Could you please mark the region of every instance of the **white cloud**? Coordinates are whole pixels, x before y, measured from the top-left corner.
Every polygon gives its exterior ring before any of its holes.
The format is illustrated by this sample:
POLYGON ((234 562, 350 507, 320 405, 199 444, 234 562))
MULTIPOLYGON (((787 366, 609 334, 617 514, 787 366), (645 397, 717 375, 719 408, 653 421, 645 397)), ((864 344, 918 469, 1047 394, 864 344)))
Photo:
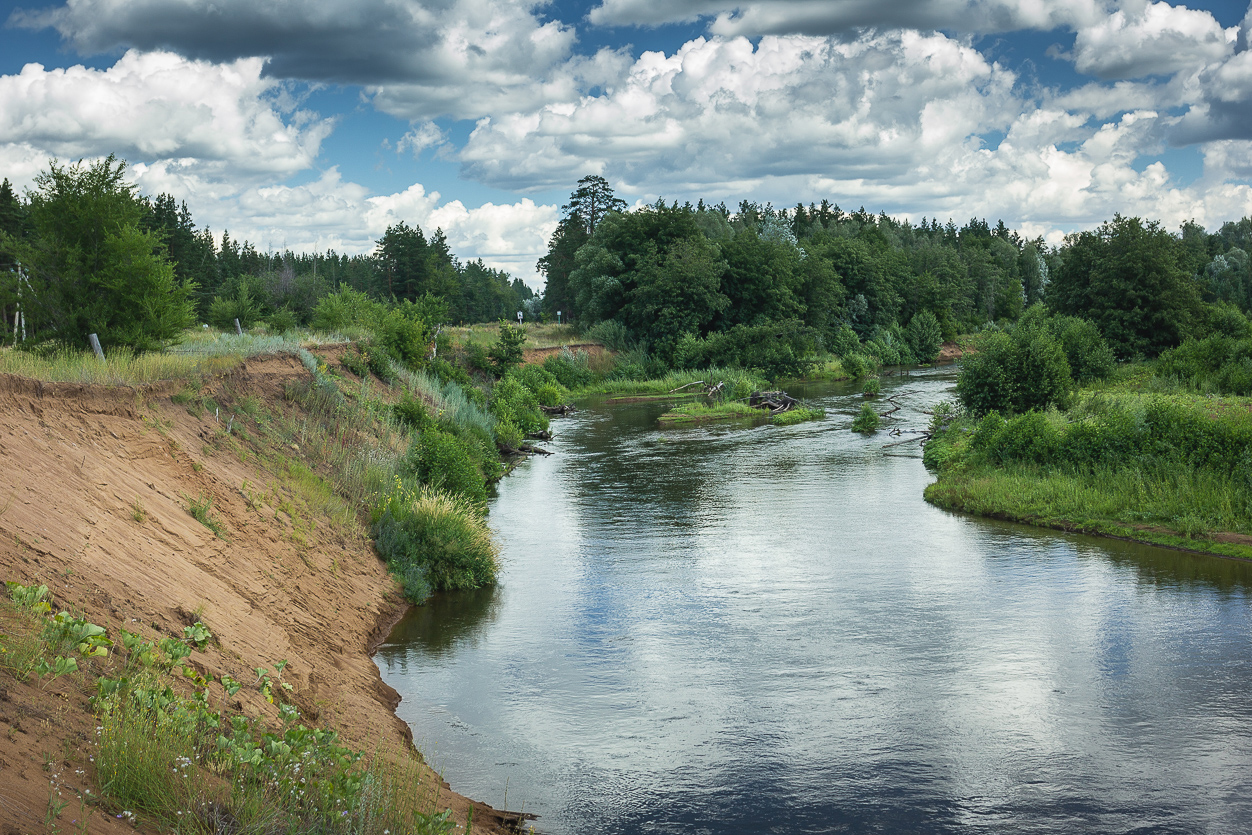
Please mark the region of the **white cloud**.
POLYGON ((1150 75, 1168 75, 1187 68, 1195 68, 1220 59, 1232 53, 1238 29, 1223 30, 1211 13, 1161 2, 1141 4, 1128 2, 1120 9, 1094 23, 1078 29, 1072 57, 1079 72, 1105 78, 1132 78, 1150 75))
POLYGON ((533 12, 542 0, 445 0, 437 3, 418 0, 163 0, 68 0, 64 6, 39 13, 16 12, 10 22, 28 28, 55 28, 79 53, 90 54, 125 48, 174 51, 192 58, 220 62, 257 57, 266 58, 265 74, 277 78, 366 85, 379 94, 385 110, 415 121, 449 114, 464 119, 483 115, 488 104, 531 96, 536 77, 568 60, 576 39, 573 29, 560 21, 540 21, 533 12))
POLYGON ((203 177, 237 180, 290 174, 310 167, 333 122, 299 110, 284 119, 267 97, 276 83, 262 78, 260 59, 245 59, 222 65, 186 59, 169 53, 139 53, 131 51, 105 71, 78 66, 48 70, 38 64, 27 64, 19 74, 0 76, 0 145, 30 146, 64 158, 92 157, 111 152, 125 158, 183 160, 203 177))
POLYGON ((735 0, 603 0, 588 16, 593 23, 605 25, 656 25, 661 23, 713 18, 712 33, 724 36, 774 34, 829 34, 868 28, 888 29, 895 28, 936 29, 964 32, 993 32, 1026 29, 1050 30, 1061 27, 1075 27, 1096 20, 1109 4, 1103 0, 892 0, 773 0, 750 2, 735 0))
POLYGON ((979 132, 1009 125, 1017 105, 1010 94, 1016 77, 955 39, 908 32, 865 35, 847 42, 797 36, 764 37, 755 48, 746 38, 691 40, 672 55, 646 52, 602 95, 480 121, 461 155, 468 176, 497 185, 519 187, 566 185, 587 173, 611 173, 630 190, 654 192, 673 185, 751 181, 842 168, 863 177, 892 178, 908 172, 912 160, 979 132))
POLYGON ((445 131, 432 121, 427 120, 415 126, 401 137, 396 146, 398 152, 403 153, 407 152, 417 157, 424 149, 438 147, 446 143, 447 139, 445 131))

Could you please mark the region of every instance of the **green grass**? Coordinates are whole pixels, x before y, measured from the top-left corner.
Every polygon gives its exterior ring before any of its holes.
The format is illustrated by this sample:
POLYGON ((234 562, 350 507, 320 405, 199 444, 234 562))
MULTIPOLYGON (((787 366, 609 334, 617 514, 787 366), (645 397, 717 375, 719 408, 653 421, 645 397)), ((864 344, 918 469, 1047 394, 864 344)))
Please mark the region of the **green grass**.
MULTIPOLYGON (((543 324, 523 322, 526 333, 525 349, 557 347, 574 344, 587 344, 593 341, 578 334, 570 325, 549 323, 543 324)), ((485 348, 495 343, 499 337, 499 322, 494 322, 447 328, 443 332, 449 334, 456 343, 463 345, 478 345, 485 348)))
POLYGON ((1087 472, 1029 465, 1014 465, 1001 468, 985 466, 945 473, 925 490, 925 499, 947 509, 1053 528, 1101 534, 1237 557, 1252 558, 1252 546, 1215 540, 1213 533, 1252 534, 1252 497, 1246 489, 1236 488, 1228 478, 1207 470, 1186 468, 1101 468, 1087 472))
POLYGON ((814 420, 819 420, 825 417, 825 409, 801 407, 777 415, 772 418, 772 423, 777 426, 788 426, 814 420))
POLYGON ((1084 531, 1230 556, 1252 557, 1252 547, 1219 535, 1252 536, 1252 398, 1206 396, 1178 390, 1163 393, 1143 367, 1120 370, 1115 380, 1078 392, 1068 412, 1031 413, 1005 421, 992 414, 977 421, 960 416, 925 444, 925 462, 940 478, 925 491, 927 500, 945 508, 1055 528, 1084 531))
POLYGON ((677 407, 658 417, 658 423, 663 427, 669 428, 720 421, 754 419, 764 420, 768 418, 768 413, 737 401, 713 404, 691 403, 677 407))
POLYGON ((212 515, 212 506, 213 500, 203 493, 196 497, 184 496, 188 503, 187 509, 190 515, 221 539, 227 539, 224 527, 221 522, 212 515))

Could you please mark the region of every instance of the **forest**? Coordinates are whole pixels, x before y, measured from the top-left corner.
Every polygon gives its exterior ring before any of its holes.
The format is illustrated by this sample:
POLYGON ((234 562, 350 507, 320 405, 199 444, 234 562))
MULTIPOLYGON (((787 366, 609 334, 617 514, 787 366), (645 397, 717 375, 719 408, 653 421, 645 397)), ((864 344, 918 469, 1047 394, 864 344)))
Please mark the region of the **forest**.
POLYGON ((126 163, 111 158, 89 166, 53 163, 24 196, 17 195, 7 178, 0 185, 0 306, 8 326, 0 330, 0 343, 61 341, 81 345, 85 328, 99 333, 103 343, 153 349, 196 321, 232 329, 237 318, 244 329, 263 323, 276 332, 309 325, 319 300, 342 286, 388 302, 415 301, 429 295, 439 299, 438 317, 447 322, 481 322, 513 318, 518 310, 536 311, 538 300, 526 284, 477 260, 461 261, 452 254, 441 229, 428 236, 419 226, 400 222, 387 229, 371 254, 260 252, 251 242, 236 240, 224 229, 219 240, 208 227, 198 229, 187 206, 166 193, 149 200, 125 181, 126 163), (155 304, 152 339, 126 321, 134 310, 155 304), (26 291, 23 323, 13 320, 23 287, 26 291), (22 288, 16 270, 22 264, 22 288))

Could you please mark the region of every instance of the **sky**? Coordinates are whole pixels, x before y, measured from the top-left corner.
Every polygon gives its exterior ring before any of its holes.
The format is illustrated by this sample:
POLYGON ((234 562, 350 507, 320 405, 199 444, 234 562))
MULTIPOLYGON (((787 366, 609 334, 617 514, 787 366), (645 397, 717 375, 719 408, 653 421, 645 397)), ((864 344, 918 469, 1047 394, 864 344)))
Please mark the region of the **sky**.
POLYGON ((1244 0, 1212 0, 1188 6, 1142 0, 268 0, 0 0, 0 175, 24 190, 53 158, 68 162, 117 154, 142 193, 185 200, 197 224, 268 250, 370 252, 387 227, 400 221, 446 232, 452 251, 542 286, 536 266, 579 178, 602 175, 628 203, 750 200, 785 207, 823 201, 911 220, 985 218, 1052 243, 1120 214, 1159 220, 1172 229, 1190 218, 1210 229, 1252 214, 1252 7, 1244 0))

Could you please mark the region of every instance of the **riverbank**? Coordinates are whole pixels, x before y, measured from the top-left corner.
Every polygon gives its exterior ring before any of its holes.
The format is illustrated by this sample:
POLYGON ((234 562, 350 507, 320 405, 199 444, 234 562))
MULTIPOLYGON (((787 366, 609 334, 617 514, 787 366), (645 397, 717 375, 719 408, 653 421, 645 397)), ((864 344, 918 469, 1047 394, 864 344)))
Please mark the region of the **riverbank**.
POLYGON ((939 476, 925 491, 926 500, 946 509, 1062 530, 1075 531, 1227 557, 1252 560, 1252 400, 1140 391, 1141 375, 1106 389, 1081 392, 1068 412, 1030 412, 1007 420, 992 412, 978 421, 962 416, 935 430, 925 449, 926 466, 939 476))
MULTIPOLYGON (((281 668, 287 702, 307 725, 337 730, 344 745, 420 769, 433 809, 449 809, 462 824, 472 807, 474 831, 500 832, 511 818, 453 793, 436 773, 421 763, 407 726, 393 714, 399 696, 382 682, 370 654, 407 607, 368 536, 359 509, 343 501, 316 472, 327 452, 293 393, 308 385, 310 374, 295 356, 281 354, 247 359, 189 389, 183 381, 134 387, 50 383, 1 374, 0 578, 25 585, 48 585, 54 611, 66 610, 104 628, 116 640, 123 628, 149 640, 180 636, 193 622, 204 622, 215 638, 188 659, 198 675, 220 681, 226 676, 245 685, 231 696, 210 684, 210 698, 237 714, 278 727, 281 707, 265 697, 257 670, 281 668)), ((19 681, 0 671, 0 798, 0 827, 15 832, 62 828, 88 833, 121 831, 120 812, 101 793, 93 756, 95 717, 87 700, 95 688, 90 668, 51 680, 19 681)), ((334 349, 318 352, 333 361, 334 349)))

